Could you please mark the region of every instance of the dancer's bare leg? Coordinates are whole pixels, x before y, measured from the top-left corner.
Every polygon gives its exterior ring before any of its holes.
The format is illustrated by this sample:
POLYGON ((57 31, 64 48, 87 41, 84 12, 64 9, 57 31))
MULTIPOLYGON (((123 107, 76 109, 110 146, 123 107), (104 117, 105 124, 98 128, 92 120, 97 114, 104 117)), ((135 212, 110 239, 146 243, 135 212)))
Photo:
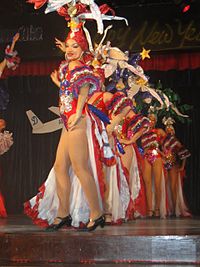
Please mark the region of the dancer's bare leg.
POLYGON ((144 162, 143 177, 144 179, 146 192, 147 206, 147 214, 148 216, 152 216, 153 215, 152 204, 152 175, 151 170, 152 172, 152 167, 151 165, 145 157, 144 162))
POLYGON ((172 195, 173 209, 173 213, 175 213, 176 206, 177 194, 178 177, 178 170, 177 166, 173 166, 169 171, 169 179, 170 187, 172 195))
POLYGON ((57 150, 55 164, 54 162, 54 167, 56 175, 57 195, 58 193, 59 203, 60 203, 57 216, 58 215, 60 217, 64 217, 68 215, 69 213, 69 201, 71 186, 69 175, 69 171, 70 161, 68 150, 68 133, 66 129, 64 128, 61 135, 57 150))
POLYGON ((133 197, 133 191, 132 193, 134 186, 135 188, 135 184, 133 184, 133 179, 131 179, 132 175, 130 172, 131 170, 131 166, 133 159, 133 149, 132 145, 129 145, 124 148, 125 154, 121 155, 121 158, 123 166, 127 169, 128 173, 128 182, 130 193, 131 193, 131 197, 133 197))
POLYGON ((102 211, 100 208, 96 186, 95 181, 90 172, 88 164, 89 154, 88 149, 88 145, 86 133, 86 118, 82 118, 78 125, 72 130, 68 132, 69 142, 69 153, 74 173, 75 173, 80 181, 82 187, 90 208, 90 218, 95 219, 96 219, 102 215, 102 211))
MULTIPOLYGON (((105 216, 106 223, 111 223, 112 221, 112 208, 109 202, 110 185, 108 180, 107 177, 110 177, 110 167, 103 165, 104 179, 105 189, 104 194, 103 205, 105 216)), ((114 149, 115 149, 114 144, 114 139, 112 135, 109 138, 109 143, 111 148, 114 149)))
POLYGON ((162 170, 162 160, 161 158, 157 158, 153 164, 152 169, 153 169, 153 173, 155 182, 155 212, 158 217, 160 212, 161 195, 161 186, 162 170))
POLYGON ((104 179, 105 189, 103 203, 104 211, 107 216, 107 217, 111 218, 110 204, 109 206, 108 202, 109 194, 110 190, 109 181, 108 183, 107 177, 109 177, 109 167, 105 166, 104 167, 104 171, 103 169, 104 175, 104 179))
POLYGON ((121 157, 123 165, 127 170, 129 173, 130 171, 131 166, 133 155, 133 149, 131 145, 129 145, 124 148, 125 154, 122 154, 121 157))

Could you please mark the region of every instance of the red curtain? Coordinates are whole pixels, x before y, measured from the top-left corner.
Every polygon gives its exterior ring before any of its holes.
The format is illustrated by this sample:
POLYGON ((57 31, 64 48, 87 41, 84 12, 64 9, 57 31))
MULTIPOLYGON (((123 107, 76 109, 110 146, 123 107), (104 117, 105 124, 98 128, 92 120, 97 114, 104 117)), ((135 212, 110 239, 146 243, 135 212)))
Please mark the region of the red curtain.
MULTIPOLYGON (((145 71, 154 70, 165 71, 174 69, 177 70, 195 69, 200 68, 200 52, 192 52, 188 53, 167 54, 159 55, 152 55, 150 59, 146 59, 140 62, 140 64, 145 71)), ((3 77, 10 76, 41 76, 48 75, 55 69, 57 69, 61 60, 59 59, 55 59, 53 60, 48 60, 38 61, 38 60, 26 62, 21 62, 18 68, 14 71, 6 70, 3 77)))
POLYGON ((145 60, 141 62, 141 65, 146 71, 151 70, 165 71, 175 69, 173 70, 178 70, 195 69, 200 68, 200 52, 194 52, 192 53, 187 53, 173 54, 157 55, 153 56, 152 55, 150 59, 145 59, 145 60))

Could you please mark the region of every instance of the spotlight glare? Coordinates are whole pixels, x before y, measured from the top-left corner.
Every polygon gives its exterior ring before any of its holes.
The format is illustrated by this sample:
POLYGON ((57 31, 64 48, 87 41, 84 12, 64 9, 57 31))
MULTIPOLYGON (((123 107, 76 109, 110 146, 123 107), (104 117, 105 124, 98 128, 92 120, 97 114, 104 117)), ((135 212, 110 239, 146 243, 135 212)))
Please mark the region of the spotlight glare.
POLYGON ((191 7, 192 3, 196 0, 174 0, 174 3, 178 6, 180 11, 183 13, 185 13, 189 11, 191 7))
POLYGON ((185 5, 182 10, 183 13, 185 13, 190 9, 190 5, 188 4, 189 5, 185 5))

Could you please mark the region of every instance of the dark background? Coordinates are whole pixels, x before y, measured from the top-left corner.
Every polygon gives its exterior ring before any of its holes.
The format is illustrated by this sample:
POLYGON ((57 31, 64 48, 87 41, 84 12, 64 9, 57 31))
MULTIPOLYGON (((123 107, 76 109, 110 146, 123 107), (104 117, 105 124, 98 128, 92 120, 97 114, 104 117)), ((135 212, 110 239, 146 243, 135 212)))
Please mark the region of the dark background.
MULTIPOLYGON (((58 100, 58 90, 51 82, 49 75, 41 75, 38 68, 38 74, 9 76, 2 82, 9 92, 10 100, 6 111, 1 111, 0 115, 7 120, 7 129, 13 133, 14 144, 9 151, 0 157, 0 162, 2 173, 0 180, 0 188, 5 198, 8 214, 18 214, 23 212, 23 203, 37 192, 38 188, 45 179, 54 161, 57 144, 59 139, 60 131, 48 134, 32 135, 31 127, 26 115, 26 110, 32 109, 44 123, 57 117, 47 109, 52 105, 57 106, 58 100)), ((114 28, 108 37, 112 42, 113 46, 118 46, 124 50, 129 49, 131 43, 131 52, 136 52, 141 50, 143 46, 147 49, 151 49, 151 58, 160 54, 174 55, 174 59, 182 53, 190 54, 194 52, 199 52, 200 42, 200 1, 193 1, 190 10, 185 14, 181 13, 179 6, 173 1, 134 1, 116 0, 114 1, 104 1, 116 10, 116 14, 129 18, 129 28, 122 22, 114 23, 114 28), (162 33, 166 28, 166 23, 174 35, 168 44, 161 37, 162 42, 153 42, 150 36, 151 31, 162 33), (183 33, 187 31, 189 23, 193 23, 190 30, 191 34, 182 45, 183 33), (177 20, 182 24, 181 31, 177 25, 177 20), (122 34, 129 29, 127 35, 122 38, 122 34), (145 21, 148 25, 143 29, 145 21), (139 31, 143 34, 138 36, 139 31)), ((14 33, 20 28, 21 37, 16 47, 22 60, 22 65, 26 63, 33 64, 37 61, 51 63, 52 58, 59 62, 64 57, 54 46, 54 36, 64 40, 67 33, 66 22, 55 13, 44 15, 44 8, 35 12, 32 5, 27 4, 22 0, 1 0, 0 11, 0 46, 2 59, 5 45, 10 42, 14 33)), ((200 106, 199 102, 200 80, 200 66, 194 69, 186 68, 181 70, 176 68, 164 71, 155 68, 145 72, 153 84, 160 80, 165 88, 170 87, 179 94, 183 103, 193 105, 193 109, 189 113, 192 124, 176 124, 176 131, 179 138, 191 152, 192 156, 188 159, 186 171, 187 176, 184 182, 184 189, 187 202, 193 214, 200 215, 200 198, 199 194, 200 186, 200 106)), ((95 34, 96 28, 95 21, 87 24, 95 41, 101 37, 95 34)), ((95 1, 100 4, 104 2, 95 1)))

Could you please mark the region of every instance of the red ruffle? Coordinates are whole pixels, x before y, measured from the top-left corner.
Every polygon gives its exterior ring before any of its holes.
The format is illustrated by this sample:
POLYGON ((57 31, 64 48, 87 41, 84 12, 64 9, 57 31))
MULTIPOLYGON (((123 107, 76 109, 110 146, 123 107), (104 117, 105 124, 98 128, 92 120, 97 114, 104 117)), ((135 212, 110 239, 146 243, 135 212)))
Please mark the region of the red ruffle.
POLYGON ((38 211, 33 209, 31 206, 29 201, 28 201, 24 203, 24 213, 29 217, 32 219, 33 223, 39 226, 44 228, 48 226, 49 225, 47 221, 48 220, 43 220, 39 218, 38 217, 38 211))
POLYGON ((36 197, 36 201, 34 206, 32 207, 30 203, 30 201, 25 202, 24 205, 24 213, 29 217, 32 219, 33 223, 39 226, 43 227, 47 227, 49 225, 47 220, 44 220, 40 218, 38 218, 38 213, 39 215, 38 208, 40 199, 42 199, 44 195, 45 189, 45 184, 44 184, 39 188, 39 192, 36 197))
POLYGON ((7 217, 7 214, 4 203, 4 199, 1 193, 0 194, 0 217, 5 217, 3 218, 7 217))
MULTIPOLYGON (((103 162, 101 161, 99 157, 100 155, 100 149, 98 141, 95 135, 95 123, 93 119, 91 117, 92 127, 92 136, 94 148, 94 153, 96 168, 97 168, 99 187, 100 187, 100 191, 102 199, 104 199, 104 194, 106 190, 105 175, 103 170, 104 170, 103 166, 103 162)), ((93 114, 93 116, 98 124, 99 119, 93 114)))
POLYGON ((137 160, 138 168, 139 172, 140 180, 141 187, 137 199, 135 199, 134 203, 134 207, 135 211, 136 211, 143 216, 146 216, 147 212, 147 205, 146 200, 145 187, 142 174, 142 170, 140 166, 141 166, 143 160, 142 159, 140 152, 139 152, 137 147, 134 143, 133 145, 133 149, 135 150, 137 160))

